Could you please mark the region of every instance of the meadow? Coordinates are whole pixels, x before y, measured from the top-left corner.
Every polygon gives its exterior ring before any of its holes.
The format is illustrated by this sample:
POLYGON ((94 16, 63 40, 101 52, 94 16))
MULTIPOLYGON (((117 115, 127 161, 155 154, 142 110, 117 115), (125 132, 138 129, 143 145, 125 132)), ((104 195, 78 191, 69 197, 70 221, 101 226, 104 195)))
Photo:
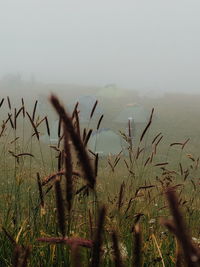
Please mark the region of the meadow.
MULTIPOLYGON (((200 266, 200 230, 199 225, 200 205, 199 141, 200 125, 198 120, 200 112, 199 96, 168 95, 161 99, 143 99, 144 103, 149 109, 149 118, 147 124, 143 125, 133 143, 131 130, 121 133, 127 145, 127 153, 102 157, 86 148, 91 135, 91 127, 95 129, 111 124, 112 115, 108 104, 107 113, 102 120, 94 121, 93 119, 98 102, 92 109, 90 115, 91 123, 83 127, 79 121, 78 104, 71 114, 67 113, 59 99, 52 95, 50 99, 51 115, 41 116, 36 101, 30 105, 23 98, 15 104, 8 96, 0 100, 0 205, 0 266, 142 266, 200 266), (51 143, 49 125, 53 117, 59 119, 58 132, 58 144, 51 143), (45 134, 49 137, 48 145, 42 142, 40 137, 45 134)), ((117 100, 112 104, 112 110, 117 110, 121 102, 117 100)))

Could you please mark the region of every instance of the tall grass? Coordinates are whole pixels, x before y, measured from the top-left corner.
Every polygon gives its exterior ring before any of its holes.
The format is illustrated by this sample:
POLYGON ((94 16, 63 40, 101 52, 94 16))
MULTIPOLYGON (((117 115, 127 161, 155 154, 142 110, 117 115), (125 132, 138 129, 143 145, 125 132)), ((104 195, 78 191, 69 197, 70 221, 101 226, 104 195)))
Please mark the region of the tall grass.
MULTIPOLYGON (((169 155, 165 161, 159 157, 159 146, 163 139, 163 135, 160 131, 154 136, 150 136, 149 132, 153 122, 153 110, 147 123, 137 143, 133 141, 133 134, 129 123, 128 134, 120 132, 127 145, 127 152, 102 158, 97 154, 87 148, 92 132, 89 128, 90 123, 85 127, 80 126, 78 104, 76 105, 73 113, 69 114, 56 96, 52 95, 50 100, 59 118, 58 141, 57 145, 43 144, 41 140, 41 135, 46 134, 50 137, 49 117, 38 118, 36 101, 31 112, 26 106, 24 99, 20 108, 14 107, 10 98, 0 100, 0 110, 2 118, 0 133, 0 199, 0 266, 200 266, 200 252, 198 247, 200 243, 198 218, 199 214, 199 158, 192 155, 184 155, 188 140, 172 143, 169 147, 169 151, 174 147, 179 147, 180 151, 177 162, 171 167, 169 155)), ((89 117, 91 122, 98 103, 96 101, 89 117)), ((97 131, 103 119, 103 114, 97 123, 97 131)))

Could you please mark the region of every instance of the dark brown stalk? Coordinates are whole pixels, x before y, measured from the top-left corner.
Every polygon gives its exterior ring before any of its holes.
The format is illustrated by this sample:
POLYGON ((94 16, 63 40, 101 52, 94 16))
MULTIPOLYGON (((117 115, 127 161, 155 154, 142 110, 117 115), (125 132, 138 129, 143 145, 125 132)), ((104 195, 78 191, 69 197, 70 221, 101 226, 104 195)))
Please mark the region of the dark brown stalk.
POLYGON ((58 223, 62 236, 65 237, 66 232, 65 215, 64 204, 63 200, 61 187, 60 185, 60 181, 58 180, 56 180, 55 185, 56 202, 57 209, 57 213, 58 223))
POLYGON ((105 207, 102 207, 101 211, 100 209, 97 225, 97 229, 95 234, 94 245, 92 253, 92 258, 91 267, 96 267, 100 266, 100 261, 101 249, 103 241, 102 237, 104 225, 106 211, 105 207))
POLYGON ((160 131, 160 133, 156 135, 152 142, 152 146, 154 143, 157 139, 162 133, 160 131))
POLYGON ((7 100, 9 109, 11 110, 11 104, 9 96, 7 96, 7 100))
POLYGON ((161 162, 163 163, 158 163, 153 166, 165 166, 169 164, 168 162, 161 162))
POLYGON ((34 157, 34 155, 30 153, 21 153, 16 155, 17 157, 26 156, 34 157))
POLYGON ((78 109, 79 102, 77 102, 72 113, 72 118, 71 116, 72 122, 75 116, 75 112, 77 112, 77 107, 78 109))
POLYGON ((97 99, 93 107, 90 115, 90 119, 92 119, 93 116, 98 103, 98 101, 97 99))
POLYGON ((141 250, 142 246, 142 242, 140 226, 139 224, 136 224, 134 228, 134 242, 133 259, 133 267, 138 267, 142 266, 141 256, 142 254, 141 250))
POLYGON ((99 154, 97 153, 95 157, 95 177, 99 176, 98 175, 98 166, 99 158, 99 154))
POLYGON ((21 107, 16 114, 16 116, 14 117, 18 118, 18 117, 23 110, 23 107, 21 107))
POLYGON ((77 127, 75 127, 78 135, 80 138, 80 127, 79 114, 77 110, 75 112, 76 126, 77 127))
POLYGON ((4 98, 3 97, 0 103, 0 109, 1 107, 2 106, 4 102, 4 98))
POLYGON ((189 142, 190 138, 188 138, 182 145, 182 151, 188 142, 189 142))
POLYGON ((98 131, 101 124, 102 120, 104 116, 105 115, 101 115, 101 116, 97 124, 97 129, 98 131))
POLYGON ((159 143, 160 143, 163 138, 163 136, 161 136, 156 143, 154 149, 154 154, 158 153, 157 152, 157 147, 159 143))
POLYGON ((44 199, 42 187, 40 176, 38 172, 37 173, 37 181, 39 193, 40 201, 42 207, 44 207, 44 199))
POLYGON ((58 136, 60 139, 61 135, 61 126, 62 122, 61 117, 59 117, 58 130, 58 136))
POLYGON ((10 122, 12 129, 16 129, 14 127, 14 124, 11 118, 12 116, 13 115, 8 113, 8 121, 10 122))
POLYGON ((116 157, 113 167, 115 168, 119 162, 121 158, 120 157, 116 157))
POLYGON ((12 144, 16 142, 20 137, 16 137, 15 139, 10 142, 10 144, 12 144))
POLYGON ((179 164, 181 176, 183 175, 183 171, 182 164, 180 162, 179 164))
POLYGON ((45 120, 47 132, 48 136, 50 136, 50 130, 49 126, 48 119, 49 118, 45 117, 45 120))
POLYGON ((66 180, 65 184, 66 192, 66 196, 68 212, 70 213, 72 205, 73 193, 73 184, 72 177, 73 173, 72 160, 71 154, 70 141, 68 133, 65 124, 64 126, 64 146, 65 158, 64 156, 65 162, 65 176, 66 180))
POLYGON ((23 98, 21 99, 23 110, 23 116, 25 119, 25 110, 24 99, 23 98))
POLYGON ((36 99, 34 106, 32 117, 32 121, 34 122, 35 120, 35 116, 38 102, 36 99))
POLYGON ((169 204, 170 209, 172 214, 175 227, 175 232, 178 239, 182 247, 185 259, 187 266, 191 266, 191 267, 195 266, 199 266, 200 262, 200 256, 196 249, 193 245, 190 237, 188 234, 188 230, 187 230, 181 213, 179 209, 178 199, 177 198, 175 194, 174 190, 173 190, 169 188, 166 193, 169 204))
POLYGON ((91 164, 89 157, 82 141, 80 137, 75 130, 72 123, 70 116, 66 113, 65 109, 61 105, 58 100, 53 94, 51 97, 51 102, 54 107, 62 119, 68 132, 70 135, 71 139, 78 154, 79 159, 81 164, 82 164, 82 168, 85 175, 85 177, 84 177, 87 181, 90 187, 93 188, 95 187, 95 183, 96 183, 94 171, 91 164))
POLYGON ((45 117, 43 118, 40 120, 38 120, 35 124, 37 129, 39 127, 45 119, 45 117))
POLYGON ((87 132, 86 128, 84 128, 83 131, 82 137, 83 143, 85 140, 87 132))
POLYGON ((145 167, 149 162, 150 161, 150 157, 148 157, 144 164, 145 167))
POLYGON ((84 146, 86 147, 91 136, 93 130, 91 129, 90 129, 87 134, 84 140, 84 146))
POLYGON ((140 154, 144 151, 144 148, 141 148, 141 150, 139 146, 137 149, 136 155, 136 159, 138 159, 140 154))
POLYGON ((27 111, 26 113, 29 119, 34 130, 36 136, 39 141, 39 133, 34 123, 34 122, 31 117, 29 113, 27 111))
MULTIPOLYGON (((61 170, 48 176, 44 178, 42 182, 42 186, 46 185, 47 184, 51 181, 52 181, 58 176, 66 175, 65 174, 65 170, 61 170)), ((75 171, 74 170, 72 174, 75 176, 81 177, 79 176, 81 176, 79 172, 75 171)))
POLYGON ((14 128, 16 131, 17 127, 17 111, 15 107, 14 112, 14 128))
POLYGON ((121 208, 123 204, 123 200, 125 187, 125 183, 123 182, 120 187, 119 195, 118 200, 118 210, 120 210, 120 208, 121 208))
POLYGON ((114 231, 112 234, 113 249, 114 251, 114 256, 115 266, 117 267, 121 267, 123 266, 122 259, 120 253, 118 240, 117 235, 114 231))
POLYGON ((153 108, 150 116, 149 121, 147 124, 147 125, 143 131, 141 136, 140 139, 140 143, 142 141, 146 133, 152 122, 153 112, 154 114, 154 108, 153 108))
POLYGON ((183 143, 179 142, 173 142, 175 143, 171 143, 170 146, 170 147, 173 146, 177 145, 182 146, 183 146, 183 143))

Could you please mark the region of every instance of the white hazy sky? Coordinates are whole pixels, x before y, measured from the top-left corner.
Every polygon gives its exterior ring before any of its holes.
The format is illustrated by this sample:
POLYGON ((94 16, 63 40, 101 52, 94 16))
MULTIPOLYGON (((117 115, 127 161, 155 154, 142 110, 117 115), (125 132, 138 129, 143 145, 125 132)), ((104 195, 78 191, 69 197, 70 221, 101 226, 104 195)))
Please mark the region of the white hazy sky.
POLYGON ((132 88, 152 88, 168 90, 200 91, 200 0, 194 0, 105 0, 0 0, 0 76, 12 72, 20 72, 24 77, 28 77, 33 72, 39 80, 51 82, 61 82, 81 84, 102 85, 109 83, 115 83, 121 86, 132 88))

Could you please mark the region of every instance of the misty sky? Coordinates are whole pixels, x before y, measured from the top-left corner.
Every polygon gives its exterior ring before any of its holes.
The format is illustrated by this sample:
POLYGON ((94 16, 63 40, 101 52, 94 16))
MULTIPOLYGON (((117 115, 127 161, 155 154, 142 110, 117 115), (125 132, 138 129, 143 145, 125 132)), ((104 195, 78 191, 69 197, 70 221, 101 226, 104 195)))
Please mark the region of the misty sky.
POLYGON ((40 80, 48 82, 61 82, 94 85, 104 85, 108 83, 115 83, 119 86, 138 89, 153 88, 165 90, 171 90, 200 91, 200 0, 121 0, 78 0, 0 0, 0 76, 9 73, 21 73, 27 80, 32 72, 40 80))

